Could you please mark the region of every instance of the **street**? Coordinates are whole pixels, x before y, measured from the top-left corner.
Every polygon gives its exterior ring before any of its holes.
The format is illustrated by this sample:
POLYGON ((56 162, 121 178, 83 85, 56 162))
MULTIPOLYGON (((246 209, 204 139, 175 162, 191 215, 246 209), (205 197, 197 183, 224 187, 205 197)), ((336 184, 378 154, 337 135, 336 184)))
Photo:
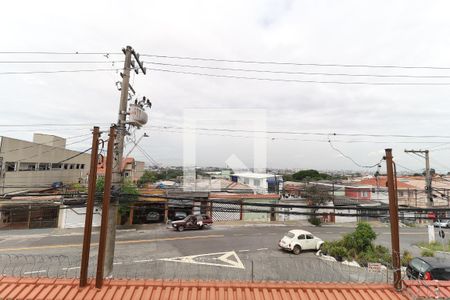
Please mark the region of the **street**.
MULTIPOLYGON (((389 272, 378 273, 370 273, 365 269, 323 260, 313 252, 305 252, 297 256, 278 249, 277 243, 284 233, 292 229, 304 229, 325 240, 334 240, 353 230, 353 227, 327 226, 318 227, 277 224, 250 224, 245 226, 214 225, 211 229, 179 232, 174 231, 163 226, 156 226, 150 229, 134 230, 119 230, 117 236, 114 270, 114 277, 169 279, 215 279, 238 280, 291 280, 314 281, 386 281, 389 272)), ((81 253, 82 234, 80 230, 18 230, 0 232, 0 246, 1 270, 3 274, 37 276, 78 277, 81 253)), ((401 228, 401 251, 408 250, 416 256, 421 251, 412 244, 422 241, 428 241, 426 228, 401 228)), ((89 273, 94 278, 97 252, 98 232, 93 232, 89 273)), ((376 243, 389 247, 391 243, 389 227, 373 228, 378 234, 376 243)))

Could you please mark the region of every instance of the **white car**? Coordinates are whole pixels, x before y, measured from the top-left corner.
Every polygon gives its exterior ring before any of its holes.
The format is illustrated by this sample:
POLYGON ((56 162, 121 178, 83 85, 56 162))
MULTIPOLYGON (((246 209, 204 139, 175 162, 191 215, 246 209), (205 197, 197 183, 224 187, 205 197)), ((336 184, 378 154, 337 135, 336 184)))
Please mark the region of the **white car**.
POLYGON ((442 220, 437 220, 437 221, 433 223, 434 227, 449 228, 450 226, 449 222, 450 222, 450 221, 445 221, 446 220, 440 221, 442 220))
POLYGON ((279 242, 279 247, 285 250, 291 251, 296 255, 300 254, 304 250, 319 250, 324 242, 323 240, 311 234, 310 232, 302 230, 290 230, 279 242))

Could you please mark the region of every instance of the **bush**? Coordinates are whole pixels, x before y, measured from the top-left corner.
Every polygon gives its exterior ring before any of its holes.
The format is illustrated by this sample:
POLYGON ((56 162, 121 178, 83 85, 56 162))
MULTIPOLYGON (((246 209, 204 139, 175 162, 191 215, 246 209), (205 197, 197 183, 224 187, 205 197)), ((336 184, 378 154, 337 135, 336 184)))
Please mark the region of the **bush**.
POLYGON ((429 249, 423 249, 421 252, 421 256, 428 257, 434 257, 434 251, 433 251, 429 249))
POLYGON ((307 220, 311 223, 311 224, 316 226, 320 226, 322 222, 321 221, 320 219, 315 217, 312 217, 307 220))
POLYGON ((348 254, 347 255, 347 250, 345 247, 341 246, 334 246, 329 249, 329 255, 333 256, 337 261, 341 261, 346 258, 347 258, 348 254))
POLYGON ((402 257, 401 258, 401 265, 406 267, 412 259, 413 258, 411 253, 409 251, 405 250, 403 253, 402 257))

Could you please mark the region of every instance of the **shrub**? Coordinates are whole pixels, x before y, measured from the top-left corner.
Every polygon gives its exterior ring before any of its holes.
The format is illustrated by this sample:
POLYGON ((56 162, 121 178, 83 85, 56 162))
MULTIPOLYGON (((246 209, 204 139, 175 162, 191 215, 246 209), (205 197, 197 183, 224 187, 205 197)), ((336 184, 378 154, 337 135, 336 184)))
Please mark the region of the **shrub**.
POLYGON ((429 249, 423 249, 421 252, 421 256, 428 257, 434 257, 434 251, 433 251, 429 249))
POLYGON ((413 258, 411 253, 409 251, 405 250, 403 253, 402 257, 401 258, 401 265, 403 266, 407 266, 412 259, 413 258))
POLYGON ((322 222, 321 221, 320 219, 315 217, 312 217, 307 220, 311 223, 311 224, 316 226, 320 226, 322 222))
POLYGON ((347 250, 345 247, 341 246, 332 246, 329 250, 329 255, 330 255, 336 258, 336 260, 341 261, 348 256, 347 254, 347 250))

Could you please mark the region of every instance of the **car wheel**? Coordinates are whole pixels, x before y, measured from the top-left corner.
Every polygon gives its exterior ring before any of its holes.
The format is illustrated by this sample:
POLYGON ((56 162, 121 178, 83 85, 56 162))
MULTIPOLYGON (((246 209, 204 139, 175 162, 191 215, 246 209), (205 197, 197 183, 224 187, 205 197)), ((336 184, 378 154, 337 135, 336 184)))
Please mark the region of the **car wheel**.
POLYGON ((184 230, 184 226, 180 226, 177 228, 179 232, 182 232, 184 230))
POLYGON ((205 225, 201 225, 200 228, 202 230, 206 229, 206 226, 205 225))
POLYGON ((294 246, 293 250, 293 254, 298 255, 301 253, 301 247, 299 245, 295 245, 297 246, 294 246))

